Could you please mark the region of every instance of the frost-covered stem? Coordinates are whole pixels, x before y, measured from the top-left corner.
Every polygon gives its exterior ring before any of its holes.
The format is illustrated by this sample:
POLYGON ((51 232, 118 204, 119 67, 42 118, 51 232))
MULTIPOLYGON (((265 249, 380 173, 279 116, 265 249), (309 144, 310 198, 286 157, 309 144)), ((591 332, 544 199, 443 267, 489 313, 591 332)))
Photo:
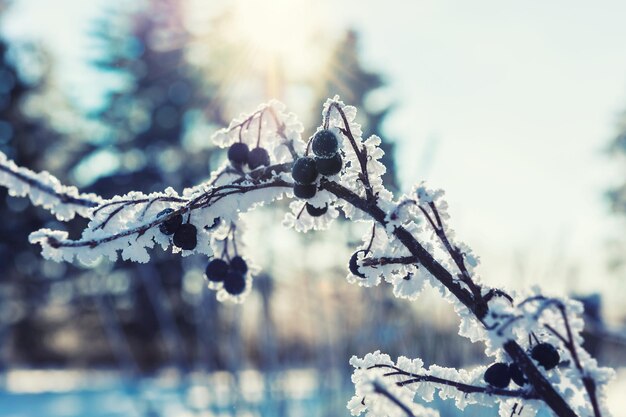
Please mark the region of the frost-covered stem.
POLYGON ((577 351, 570 324, 566 312, 565 307, 562 303, 558 303, 557 307, 562 316, 567 334, 567 338, 565 338, 548 324, 544 326, 558 337, 563 343, 570 353, 575 365, 579 372, 584 386, 586 390, 593 408, 595 417, 601 417, 601 413, 596 393, 595 381, 587 375, 580 361, 577 351))
POLYGON ((568 336, 569 343, 566 345, 571 354, 580 373, 582 380, 591 402, 596 417, 600 417, 601 413, 596 394, 596 388, 594 380, 586 374, 579 359, 576 347, 567 315, 564 306, 560 304, 559 309, 563 318, 568 336))
POLYGON ((375 199, 369 177, 367 166, 368 158, 366 147, 359 148, 350 127, 350 125, 344 111, 338 103, 334 102, 329 106, 327 115, 326 116, 325 126, 326 128, 330 117, 330 113, 333 108, 337 110, 343 121, 345 127, 339 130, 347 137, 358 159, 361 171, 360 178, 364 186, 366 192, 367 200, 373 202, 375 199))
MULTIPOLYGON (((594 409, 595 417, 600 417, 595 381, 582 367, 564 304, 559 301, 539 296, 529 298, 514 306, 510 296, 500 290, 483 286, 472 276, 464 249, 454 244, 443 221, 443 206, 438 207, 428 195, 423 205, 413 200, 405 200, 391 208, 393 200, 377 175, 385 168, 378 162, 381 152, 376 146, 377 138, 362 143, 358 127, 351 127, 352 114, 343 110, 343 104, 336 99, 327 104, 323 127, 328 130, 333 109, 341 116, 333 119, 334 129, 338 129, 349 143, 342 152, 345 157, 352 147, 356 160, 351 155, 345 171, 347 175, 336 181, 321 175, 317 189, 326 191, 339 200, 339 207, 350 205, 366 214, 355 219, 372 219, 372 236, 367 249, 360 248, 353 257, 361 252, 370 255, 377 227, 382 226, 395 246, 404 246, 403 256, 393 257, 381 252, 363 261, 362 266, 408 265, 423 268, 450 293, 445 296, 458 300, 459 313, 464 319, 468 312, 487 330, 497 329, 497 343, 519 367, 529 382, 524 390, 509 390, 454 381, 435 375, 412 374, 395 367, 386 376, 404 375, 407 379, 396 384, 403 386, 420 382, 427 382, 454 387, 467 395, 474 393, 500 395, 504 397, 541 400, 558 416, 575 417, 574 411, 527 353, 504 329, 521 319, 527 318, 533 328, 539 325, 540 313, 551 306, 558 307, 563 315, 567 338, 546 324, 546 328, 558 337, 568 350, 579 372, 594 409), (413 231, 414 223, 399 221, 400 208, 407 204, 415 204, 427 219, 454 266, 436 259, 436 255, 413 231), (524 303, 542 301, 533 316, 518 315, 524 303), (510 301, 511 313, 499 314, 500 303, 489 304, 494 297, 504 297, 510 301), (351 182, 360 182, 364 188, 347 184, 346 177, 351 182)), ((37 174, 15 166, 11 160, 4 166, 0 157, 0 179, 25 195, 32 188, 31 200, 36 204, 64 209, 58 217, 68 217, 79 211, 93 220, 82 240, 67 240, 67 233, 44 230, 31 234, 31 241, 41 243, 51 257, 79 256, 83 253, 88 260, 99 251, 76 250, 54 251, 49 248, 93 248, 117 240, 115 244, 104 246, 103 251, 121 249, 123 257, 128 250, 130 259, 144 260, 143 254, 131 253, 154 243, 166 244, 164 236, 147 234, 149 242, 133 242, 133 236, 138 241, 151 229, 181 215, 187 216, 188 224, 191 216, 201 217, 204 208, 214 208, 213 217, 198 219, 196 226, 208 231, 217 225, 231 223, 230 231, 222 239, 212 236, 211 249, 219 251, 218 240, 223 240, 224 258, 228 259, 228 246, 232 237, 233 252, 237 255, 233 217, 261 203, 283 196, 294 185, 287 174, 303 150, 299 138, 302 126, 287 121, 287 117, 270 105, 261 108, 243 120, 236 122, 216 136, 222 144, 249 141, 250 126, 258 120, 257 146, 261 143, 264 112, 273 119, 277 131, 264 134, 273 137, 274 146, 286 146, 292 158, 278 148, 268 148, 281 163, 248 171, 243 164, 234 164, 213 175, 213 180, 183 192, 182 197, 171 197, 175 193, 168 191, 159 195, 135 193, 105 201, 98 196, 78 195, 76 190, 61 186, 46 173, 37 174), (130 216, 117 220, 119 229, 106 233, 101 231, 127 207, 134 209, 124 213, 136 217, 130 222, 130 216), (159 201, 168 203, 159 206, 172 206, 144 222, 144 218, 152 204, 159 201), (244 199, 240 196, 264 189, 271 190, 272 199, 264 200, 264 192, 244 199), (223 173, 235 175, 226 184, 216 185, 223 173), (83 202, 72 211, 67 209, 73 202, 83 202), (234 213, 218 212, 221 205, 227 210, 233 209, 234 213), (54 197, 42 199, 41 194, 54 197)), ((373 383, 374 391, 386 397, 410 416, 414 413, 393 394, 395 389, 388 391, 380 380, 373 383)), ((295 213, 298 206, 296 202, 292 207, 295 213)), ((304 204, 296 219, 304 212, 304 204)), ((351 257, 350 270, 355 269, 351 257)), ((176 234, 172 240, 176 246, 176 234)))
MULTIPOLYGON (((484 319, 488 311, 488 306, 483 296, 476 300, 471 292, 459 285, 450 272, 433 257, 415 238, 408 230, 401 226, 396 226, 393 233, 398 239, 420 263, 456 297, 485 326, 484 319)), ((573 410, 537 368, 521 346, 512 339, 504 343, 504 348, 511 357, 522 369, 538 395, 559 417, 572 417, 576 416, 573 410)), ((370 215, 373 219, 384 227, 387 225, 386 213, 374 202, 363 199, 353 192, 337 183, 323 179, 320 183, 320 188, 328 191, 370 215)), ((481 293, 490 291, 484 291, 476 284, 481 293)))
MULTIPOLYGON (((486 312, 486 308, 480 316, 471 293, 460 285, 458 283, 449 271, 444 267, 415 239, 411 233, 401 226, 396 226, 393 233, 417 260, 421 264, 443 284, 452 294, 482 321, 486 312)), ((387 225, 386 217, 386 213, 375 203, 362 198, 350 190, 335 182, 323 178, 320 182, 320 188, 331 193, 370 215, 373 219, 384 227, 387 225)))
POLYGON ((596 388, 595 381, 591 378, 585 375, 582 379, 586 390, 590 398, 594 412, 595 417, 600 417, 601 413, 598 401, 596 394, 596 388))
POLYGON ((569 405, 556 391, 552 385, 540 372, 521 346, 513 340, 509 340, 502 345, 504 349, 513 360, 521 369, 540 398, 553 410, 556 415, 563 417, 576 417, 576 415, 569 405))
POLYGON ((177 197, 159 197, 154 199, 150 199, 124 200, 115 201, 100 205, 93 211, 94 215, 106 208, 111 207, 115 205, 121 205, 124 207, 122 208, 137 204, 148 203, 145 208, 144 213, 155 201, 177 202, 182 203, 187 201, 177 197))
POLYGON ((503 290, 495 288, 491 288, 483 298, 486 302, 488 302, 495 297, 501 297, 506 298, 512 305, 513 303, 513 298, 503 290))
MULTIPOLYGON (((546 309, 551 306, 556 307, 561 315, 567 335, 567 338, 549 324, 544 324, 544 327, 560 340, 569 352, 576 367, 579 372, 580 376, 593 408, 595 417, 599 417, 602 415, 597 398, 595 381, 589 377, 583 367, 579 357, 565 305, 559 299, 549 299, 543 296, 535 296, 525 300, 520 304, 536 301, 544 301, 543 303, 535 314, 538 317, 546 309)), ((516 317, 511 319, 515 321, 516 317)))
POLYGON ((248 129, 254 119, 258 117, 259 119, 259 136, 260 138, 261 125, 261 121, 263 113, 268 109, 268 107, 264 107, 249 115, 248 117, 241 122, 233 126, 231 126, 229 130, 231 131, 235 129, 239 129, 238 134, 239 142, 242 142, 242 131, 244 127, 248 129))
POLYGON ((285 133, 286 126, 284 122, 279 121, 279 119, 275 111, 272 107, 269 107, 269 112, 276 126, 276 133, 285 141, 284 143, 287 147, 293 159, 294 160, 298 158, 298 155, 295 149, 294 150, 293 142, 288 139, 285 133))
MULTIPOLYGON (((258 179, 258 183, 251 185, 240 185, 233 183, 218 187, 212 188, 205 193, 166 215, 155 219, 149 222, 133 228, 128 229, 100 238, 81 240, 68 240, 60 241, 51 236, 48 236, 48 242, 53 248, 70 247, 87 247, 94 248, 102 244, 107 243, 125 237, 135 235, 141 236, 150 229, 159 225, 175 215, 182 214, 196 209, 205 208, 226 197, 235 194, 241 194, 262 189, 280 187, 291 188, 292 184, 279 178, 273 178, 268 182, 260 182, 272 176, 272 172, 285 172, 292 165, 288 163, 275 165, 266 168, 263 173, 258 179)), ((112 214, 116 214, 115 210, 112 214)))
POLYGON ((381 384, 375 381, 372 384, 374 392, 381 395, 385 396, 387 398, 400 408, 406 413, 407 417, 416 417, 414 413, 410 409, 408 406, 403 403, 395 396, 390 392, 381 384))
POLYGON ((436 206, 433 202, 429 202, 429 206, 435 217, 435 222, 430 216, 424 207, 418 206, 429 222, 431 226, 453 260, 461 273, 460 278, 468 287, 472 293, 475 299, 482 299, 480 289, 473 281, 464 261, 462 252, 456 247, 452 245, 447 236, 438 210, 436 206))
POLYGON ((96 207, 99 203, 96 200, 83 197, 77 197, 69 195, 63 192, 60 192, 51 187, 25 175, 23 173, 12 170, 8 167, 0 163, 0 171, 12 176, 18 180, 42 192, 43 193, 58 199, 64 204, 80 206, 88 208, 96 207))
POLYGON ((394 371, 387 373, 382 376, 393 376, 400 375, 410 377, 407 380, 396 382, 396 385, 403 386, 420 382, 428 382, 453 387, 459 391, 467 394, 480 393, 512 398, 531 399, 535 400, 540 398, 534 392, 525 390, 510 390, 484 386, 478 386, 450 380, 430 375, 421 375, 405 371, 393 365, 381 364, 376 364, 367 369, 378 368, 388 368, 394 371))

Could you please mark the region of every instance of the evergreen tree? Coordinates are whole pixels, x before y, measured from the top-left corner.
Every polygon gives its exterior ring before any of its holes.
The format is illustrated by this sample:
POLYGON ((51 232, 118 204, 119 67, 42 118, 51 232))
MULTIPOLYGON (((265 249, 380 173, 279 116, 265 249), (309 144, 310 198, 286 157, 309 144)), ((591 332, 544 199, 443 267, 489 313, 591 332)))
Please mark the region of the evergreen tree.
POLYGON ((95 152, 108 151, 119 160, 119 168, 96 183, 92 188, 107 195, 109 186, 127 185, 129 189, 138 188, 148 191, 162 189, 163 184, 170 184, 176 188, 182 188, 207 175, 212 152, 207 136, 202 144, 192 135, 207 124, 223 122, 221 107, 214 98, 215 88, 207 83, 205 77, 190 66, 185 57, 185 46, 189 36, 182 22, 179 2, 167 0, 152 0, 138 11, 112 11, 99 25, 93 36, 106 54, 93 62, 102 70, 115 75, 122 81, 121 87, 108 93, 107 105, 92 115, 104 124, 107 131, 95 152))
MULTIPOLYGON (((612 209, 616 214, 626 215, 626 182, 623 181, 622 183, 609 190, 609 197, 612 205, 612 209)), ((624 127, 618 136, 611 142, 610 149, 611 153, 622 163, 622 167, 625 167, 626 159, 626 125, 624 127)))
MULTIPOLYGON (((181 190, 208 176, 212 160, 219 156, 210 145, 209 135, 210 125, 223 123, 221 106, 214 96, 215 89, 202 74, 187 62, 185 46, 189 36, 182 21, 180 2, 166 0, 152 0, 138 10, 125 9, 110 12, 98 23, 93 36, 105 54, 93 62, 97 67, 122 81, 120 87, 109 92, 105 106, 91 115, 103 125, 105 133, 85 160, 103 152, 113 156, 117 163, 109 172, 98 177, 88 190, 107 196, 125 190, 162 191, 166 185, 181 190)), ((114 298, 111 302, 120 305, 117 316, 134 351, 141 369, 152 368, 172 360, 180 367, 189 362, 198 325, 209 326, 213 323, 196 323, 194 309, 199 307, 184 301, 183 278, 191 264, 166 254, 158 257, 156 266, 139 266, 118 262, 114 267, 129 284, 129 291, 114 298), (129 303, 119 302, 130 297, 129 303)), ((214 302, 207 307, 216 322, 218 315, 214 302)), ((214 365, 222 360, 213 356, 210 360, 214 365)), ((211 352, 218 350, 202 347, 211 352)))
MULTIPOLYGON (((622 223, 626 218, 626 181, 622 181, 609 189, 607 193, 611 206, 612 211, 617 215, 622 217, 622 223)), ((611 154, 621 164, 622 178, 626 175, 626 118, 624 118, 620 127, 620 132, 612 141, 609 148, 611 154)), ((625 272, 626 262, 626 241, 622 240, 611 242, 613 255, 610 261, 610 266, 612 270, 625 272)))
MULTIPOLYGON (((0 189, 0 216, 11 221, 0 222, 0 263, 2 270, 0 277, 0 303, 7 308, 0 318, 0 345, 2 336, 11 335, 13 347, 11 351, 12 359, 35 363, 48 361, 55 356, 44 342, 47 327, 37 322, 38 314, 46 304, 51 286, 45 284, 59 278, 62 270, 70 274, 77 268, 60 268, 48 267, 37 259, 37 251, 28 241, 28 229, 50 226, 50 218, 47 213, 30 205, 26 199, 11 197, 5 189, 0 189)), ((51 127, 46 119, 30 110, 33 97, 42 95, 46 87, 46 71, 41 71, 42 77, 28 80, 20 71, 17 61, 18 54, 29 54, 32 62, 45 63, 45 56, 38 49, 28 45, 9 44, 5 38, 0 38, 0 150, 17 163, 35 167, 39 170, 48 170, 67 182, 68 165, 71 161, 71 155, 64 155, 60 146, 60 135, 51 127)))
POLYGON ((319 114, 319 103, 323 102, 325 98, 338 94, 344 102, 352 104, 361 109, 359 122, 362 123, 365 136, 376 135, 382 138, 381 149, 386 153, 382 163, 387 167, 387 171, 383 178, 390 190, 397 191, 399 187, 396 171, 395 157, 394 152, 395 146, 394 142, 387 139, 387 135, 382 133, 382 127, 386 119, 393 109, 393 104, 384 103, 371 105, 371 94, 384 88, 386 84, 383 76, 379 73, 365 68, 359 53, 359 34, 354 30, 349 30, 333 49, 328 62, 328 67, 321 73, 325 76, 313 81, 317 99, 312 104, 315 114, 319 114))

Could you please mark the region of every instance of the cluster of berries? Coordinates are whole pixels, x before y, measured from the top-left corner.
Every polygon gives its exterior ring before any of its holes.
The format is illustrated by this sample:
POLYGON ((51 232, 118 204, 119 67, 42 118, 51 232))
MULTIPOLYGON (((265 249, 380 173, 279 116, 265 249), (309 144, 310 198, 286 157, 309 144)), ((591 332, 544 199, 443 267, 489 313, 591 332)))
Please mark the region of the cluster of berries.
POLYGON ((250 169, 253 170, 262 166, 270 166, 270 157, 268 151, 258 145, 250 151, 248 145, 242 142, 236 142, 229 147, 227 155, 231 163, 236 166, 243 166, 247 164, 250 169))
MULTIPOLYGON (((324 129, 316 133, 312 141, 312 150, 316 157, 303 156, 297 159, 294 163, 292 169, 292 176, 294 180, 294 195, 299 198, 305 199, 309 199, 315 196, 317 189, 315 182, 319 175, 329 176, 337 174, 342 170, 343 162, 339 149, 339 144, 337 136, 330 130, 324 129)), ((318 208, 307 203, 305 208, 309 214, 314 217, 320 216, 326 213, 328 207, 318 208)))
MULTIPOLYGON (((173 243, 175 246, 185 250, 193 250, 197 245, 197 229, 193 224, 189 223, 183 224, 183 217, 181 214, 177 214, 169 218, 159 225, 159 230, 166 235, 173 235, 173 243)), ((157 214, 157 218, 161 218, 175 211, 170 208, 166 208, 157 214)))
POLYGON ((232 295, 238 295, 244 292, 246 285, 246 281, 245 276, 248 270, 247 264, 243 258, 239 256, 234 256, 230 261, 230 263, 222 259, 216 258, 210 261, 207 266, 205 272, 206 276, 209 281, 218 283, 222 282, 225 290, 232 295))
POLYGON ((505 388, 509 385, 511 380, 520 387, 526 385, 527 380, 524 374, 517 364, 513 363, 509 364, 505 363, 494 363, 486 369, 484 376, 484 380, 490 385, 497 388, 505 388))
MULTIPOLYGON (((525 385, 528 381, 524 374, 517 364, 495 363, 488 367, 484 375, 484 380, 490 385, 497 388, 506 388, 509 384, 511 380, 520 387, 525 385)), ((560 361, 560 357, 556 348, 552 345, 548 343, 539 343, 531 349, 531 357, 541 366, 546 370, 550 370, 556 367, 560 361)))

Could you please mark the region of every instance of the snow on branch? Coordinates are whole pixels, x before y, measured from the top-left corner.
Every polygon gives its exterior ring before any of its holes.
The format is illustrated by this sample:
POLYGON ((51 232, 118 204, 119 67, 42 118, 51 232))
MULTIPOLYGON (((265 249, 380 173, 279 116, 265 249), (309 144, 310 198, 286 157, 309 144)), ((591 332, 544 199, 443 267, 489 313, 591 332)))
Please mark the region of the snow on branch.
POLYGON ((42 230, 30 234, 31 242, 41 244, 43 257, 60 261, 79 260, 88 264, 103 256, 115 260, 120 252, 123 259, 139 262, 149 262, 149 251, 156 243, 184 256, 199 252, 210 258, 205 272, 209 288, 216 291, 219 300, 243 301, 251 288, 254 265, 240 239, 246 229, 241 214, 280 198, 292 199, 282 224, 299 232, 326 229, 341 212, 348 220, 367 224, 366 234, 348 262, 348 281, 366 287, 389 283, 396 297, 415 300, 427 285, 437 290, 454 308, 460 319, 459 336, 485 343, 485 354, 493 359, 493 364, 463 371, 433 365, 425 369, 420 359, 399 358, 397 362, 378 352, 351 360, 356 395, 347 405, 354 415, 366 412, 370 417, 437 415, 414 401, 416 397, 431 402, 436 391, 441 398, 452 398, 460 409, 471 403, 499 407, 501 416, 532 416, 542 407, 561 417, 607 415, 603 390, 613 371, 600 367, 582 347, 581 305, 575 301, 545 297, 537 288, 526 294, 485 286, 477 272, 479 261, 468 245, 457 240, 449 222, 444 192, 419 184, 407 194, 396 198, 381 182, 386 167, 379 161, 383 155, 377 135, 364 139, 360 125, 355 122, 356 109, 335 98, 327 100, 322 109, 321 124, 311 138, 302 139, 303 126, 275 100, 236 120, 213 136, 217 145, 228 149, 228 160, 204 183, 178 193, 170 188, 160 193, 144 194, 138 191, 104 200, 70 193, 47 174, 37 174, 12 166, 2 170, 15 194, 18 185, 38 190, 60 206, 68 204, 85 208, 77 212, 91 219, 79 240, 70 240, 64 231, 42 230))
MULTIPOLYGON (((349 361, 355 369, 352 380, 355 384, 355 395, 349 403, 349 407, 355 416, 367 409, 373 411, 381 399, 371 387, 373 383, 386 387, 387 391, 395 394, 396 398, 402 398, 411 402, 416 395, 420 396, 425 402, 432 402, 436 393, 443 400, 450 399, 454 400, 457 407, 462 411, 467 405, 476 404, 486 406, 493 406, 495 397, 505 401, 512 400, 523 401, 528 413, 531 408, 536 409, 539 404, 539 395, 528 389, 521 388, 515 389, 498 388, 488 385, 483 381, 484 367, 478 367, 469 371, 441 367, 434 365, 426 369, 420 359, 411 360, 401 356, 395 364, 388 355, 377 352, 368 354, 362 359, 354 357, 349 361)), ((384 415, 373 412, 373 415, 384 415)))
POLYGON ((160 226, 179 216, 183 218, 185 223, 193 226, 198 232, 197 241, 193 248, 179 247, 183 254, 202 253, 211 255, 207 232, 214 228, 216 222, 236 221, 238 213, 244 212, 256 204, 266 202, 272 193, 277 199, 282 193, 290 188, 290 183, 280 177, 284 169, 284 165, 275 165, 267 168, 256 178, 249 178, 218 186, 202 185, 188 190, 180 196, 171 188, 162 193, 153 193, 149 195, 134 193, 108 200, 94 210, 94 216, 79 240, 68 240, 65 232, 43 229, 30 235, 31 243, 41 243, 44 257, 55 260, 71 261, 77 256, 83 263, 92 263, 102 256, 106 256, 113 260, 117 259, 117 251, 122 250, 122 258, 144 263, 149 261, 149 255, 145 249, 154 247, 154 243, 160 243, 165 250, 171 243, 166 234, 160 233, 160 226), (162 214, 167 209, 173 210, 162 214))
POLYGON ((94 194, 81 194, 76 187, 62 185, 58 179, 46 172, 37 173, 22 167, 18 167, 13 161, 8 159, 4 153, 0 152, 0 185, 6 187, 10 195, 19 197, 28 196, 34 205, 41 206, 55 215, 58 220, 67 221, 73 219, 76 214, 86 218, 90 218, 90 210, 102 202, 101 198, 94 194))

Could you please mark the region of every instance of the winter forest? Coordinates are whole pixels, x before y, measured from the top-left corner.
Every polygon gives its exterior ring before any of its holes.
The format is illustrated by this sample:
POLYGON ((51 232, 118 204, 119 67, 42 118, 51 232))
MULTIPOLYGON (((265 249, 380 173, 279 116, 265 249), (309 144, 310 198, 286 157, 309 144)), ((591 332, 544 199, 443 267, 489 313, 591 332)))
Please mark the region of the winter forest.
POLYGON ((626 116, 625 5, 615 1, 603 7, 580 1, 505 3, 494 1, 341 2, 296 0, 82 0, 0 0, 0 259, 0 417, 293 417, 626 416, 626 116))

